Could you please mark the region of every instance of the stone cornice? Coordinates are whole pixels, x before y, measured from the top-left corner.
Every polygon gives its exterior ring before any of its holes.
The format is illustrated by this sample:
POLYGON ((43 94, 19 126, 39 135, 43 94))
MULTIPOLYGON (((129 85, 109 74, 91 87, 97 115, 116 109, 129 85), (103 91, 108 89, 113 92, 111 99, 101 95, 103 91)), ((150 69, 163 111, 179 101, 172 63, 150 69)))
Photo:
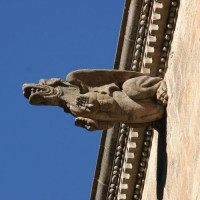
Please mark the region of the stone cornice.
MULTIPOLYGON (((167 62, 174 31, 178 10, 179 3, 178 0, 167 1, 157 0, 145 0, 141 1, 135 0, 126 0, 119 38, 114 67, 116 69, 139 71, 151 74, 151 75, 163 77, 167 69, 167 62)), ((142 195, 151 147, 151 143, 153 136, 153 129, 150 127, 146 127, 139 129, 132 129, 123 124, 116 124, 113 128, 103 132, 101 142, 91 196, 91 200, 118 200, 122 199, 131 200, 137 200, 142 198, 142 195)))

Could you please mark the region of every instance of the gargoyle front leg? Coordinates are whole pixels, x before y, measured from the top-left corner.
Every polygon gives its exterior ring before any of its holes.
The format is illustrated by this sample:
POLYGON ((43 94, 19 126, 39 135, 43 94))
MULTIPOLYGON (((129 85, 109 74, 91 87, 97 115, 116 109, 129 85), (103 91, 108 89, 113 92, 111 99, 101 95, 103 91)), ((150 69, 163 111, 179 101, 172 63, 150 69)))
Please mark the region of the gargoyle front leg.
POLYGON ((75 119, 75 125, 81 127, 82 127, 90 131, 93 131, 98 130, 98 124, 97 120, 93 120, 88 118, 78 117, 75 119))
POLYGON ((75 125, 81 127, 85 128, 90 131, 101 130, 106 130, 110 128, 114 125, 114 122, 112 121, 100 121, 87 118, 79 117, 78 116, 75 120, 75 125))
POLYGON ((157 88, 156 98, 158 103, 162 105, 167 105, 168 100, 167 87, 166 83, 163 79, 160 83, 160 85, 158 89, 157 88))
POLYGON ((76 104, 81 110, 89 112, 104 111, 112 111, 116 109, 117 105, 116 101, 111 97, 108 95, 94 92, 90 92, 88 93, 87 93, 78 97, 76 100, 76 104))
POLYGON ((97 111, 99 108, 99 104, 97 100, 93 97, 91 101, 91 97, 90 96, 82 95, 80 96, 76 99, 76 105, 80 107, 81 109, 81 110, 89 112, 93 111, 97 111))

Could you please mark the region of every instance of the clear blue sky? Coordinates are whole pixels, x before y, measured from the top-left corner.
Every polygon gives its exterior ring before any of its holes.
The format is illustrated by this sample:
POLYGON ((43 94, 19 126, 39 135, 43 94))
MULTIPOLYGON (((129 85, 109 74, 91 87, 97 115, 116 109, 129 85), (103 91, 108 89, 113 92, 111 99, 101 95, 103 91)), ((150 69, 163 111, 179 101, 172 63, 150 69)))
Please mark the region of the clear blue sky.
POLYGON ((1 88, 0 103, 1 107, 0 118, 0 200, 89 200, 99 146, 101 132, 89 132, 74 125, 74 117, 68 115, 59 107, 39 107, 30 105, 27 100, 23 97, 22 88, 23 83, 37 83, 40 78, 60 78, 65 79, 66 74, 71 71, 82 68, 88 69, 103 68, 111 69, 113 65, 124 4, 124 1, 108 0, 95 1, 91 0, 78 0, 74 1, 60 0, 0 0, 0 72, 1 76, 0 81, 1 88))

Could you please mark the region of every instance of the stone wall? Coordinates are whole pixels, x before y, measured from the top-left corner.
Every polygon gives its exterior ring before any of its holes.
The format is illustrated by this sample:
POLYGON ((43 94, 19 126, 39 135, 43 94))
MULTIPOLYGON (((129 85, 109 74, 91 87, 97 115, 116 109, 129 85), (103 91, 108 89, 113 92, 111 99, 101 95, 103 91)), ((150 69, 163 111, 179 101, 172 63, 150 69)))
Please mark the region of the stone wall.
POLYGON ((168 69, 165 78, 167 82, 169 96, 169 100, 167 110, 167 125, 166 142, 164 133, 160 134, 159 148, 157 150, 158 140, 158 135, 156 132, 155 134, 147 175, 143 196, 143 200, 154 200, 158 199, 169 200, 200 200, 200 115, 200 0, 195 0, 191 1, 185 0, 181 0, 180 5, 178 18, 168 65, 168 69), (157 156, 158 158, 158 167, 157 164, 157 156))

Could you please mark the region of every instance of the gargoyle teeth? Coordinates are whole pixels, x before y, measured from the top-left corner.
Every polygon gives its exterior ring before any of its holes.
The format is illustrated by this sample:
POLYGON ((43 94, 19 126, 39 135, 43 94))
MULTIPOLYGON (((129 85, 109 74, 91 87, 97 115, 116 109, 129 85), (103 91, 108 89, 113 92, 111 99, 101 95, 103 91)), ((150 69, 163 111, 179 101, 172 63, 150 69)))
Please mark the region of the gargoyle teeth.
POLYGON ((39 88, 31 88, 31 95, 36 94, 34 93, 39 93, 44 92, 44 90, 39 88))
POLYGON ((36 89, 35 88, 31 88, 31 95, 35 93, 36 91, 36 89))

